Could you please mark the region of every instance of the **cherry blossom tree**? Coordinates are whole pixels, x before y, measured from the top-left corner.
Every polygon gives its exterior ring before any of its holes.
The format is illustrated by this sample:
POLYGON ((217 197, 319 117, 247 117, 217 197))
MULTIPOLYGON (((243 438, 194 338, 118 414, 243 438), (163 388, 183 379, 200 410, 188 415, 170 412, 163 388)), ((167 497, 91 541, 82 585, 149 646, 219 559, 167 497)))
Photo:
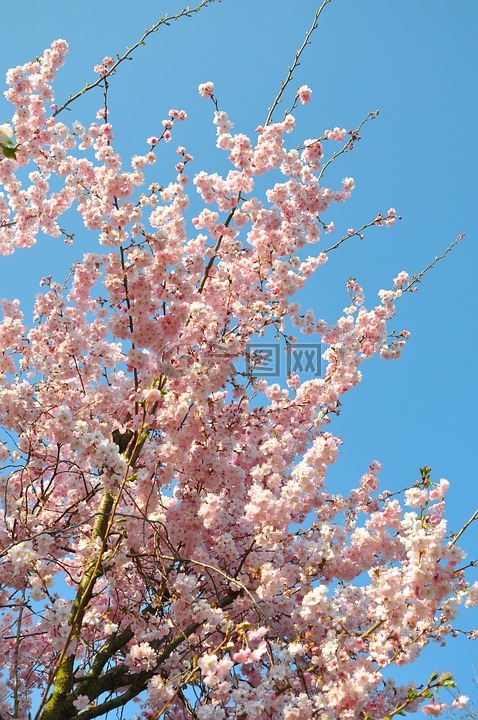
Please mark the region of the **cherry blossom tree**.
POLYGON ((8 71, 6 97, 13 106, 11 119, 0 125, 0 250, 3 255, 32 246, 40 234, 74 242, 68 223, 74 210, 96 242, 94 250, 81 252, 65 284, 46 276, 36 297, 33 320, 26 320, 17 300, 2 300, 0 375, 1 422, 0 567, 0 719, 89 720, 132 706, 142 719, 379 719, 415 710, 423 702, 428 716, 445 710, 436 691, 454 684, 450 675, 434 673, 423 687, 393 682, 389 669, 413 661, 425 645, 450 635, 458 605, 477 603, 478 586, 466 584, 458 538, 446 536, 444 497, 450 483, 422 467, 419 480, 395 497, 379 488, 380 462, 373 461, 348 495, 326 488, 327 469, 337 460, 341 441, 331 430, 345 394, 361 381, 361 364, 374 356, 398 359, 409 333, 388 331, 396 304, 453 245, 415 277, 399 270, 375 304, 366 305, 363 290, 353 277, 347 283, 348 305, 335 323, 327 323, 292 298, 336 249, 369 227, 391 226, 400 218, 394 209, 386 210, 327 248, 326 239, 334 223, 322 219, 328 210, 350 198, 355 182, 347 177, 338 188, 323 184, 328 165, 353 148, 362 126, 377 115, 371 112, 356 130, 326 129, 318 138, 297 139, 293 112, 312 97, 305 84, 296 91, 289 111, 277 120, 281 99, 293 88, 293 73, 328 0, 320 7, 256 139, 236 131, 208 81, 198 87, 212 111, 218 144, 231 166, 224 175, 194 169, 188 149, 178 146, 174 181, 164 185, 152 166, 187 114, 173 108, 143 152, 124 162, 118 153, 108 115, 108 81, 122 63, 159 27, 203 9, 211 0, 156 23, 125 55, 96 65, 97 80, 58 107, 51 86, 67 54, 67 42, 58 39, 38 58, 8 71), (306 380, 291 372, 284 387, 261 376, 261 356, 250 355, 250 343, 272 331, 293 351, 293 329, 323 343, 324 375, 306 380), (87 127, 66 115, 78 96, 96 87, 103 90, 102 106, 87 127), (202 204, 197 214, 188 209, 194 193, 202 204))

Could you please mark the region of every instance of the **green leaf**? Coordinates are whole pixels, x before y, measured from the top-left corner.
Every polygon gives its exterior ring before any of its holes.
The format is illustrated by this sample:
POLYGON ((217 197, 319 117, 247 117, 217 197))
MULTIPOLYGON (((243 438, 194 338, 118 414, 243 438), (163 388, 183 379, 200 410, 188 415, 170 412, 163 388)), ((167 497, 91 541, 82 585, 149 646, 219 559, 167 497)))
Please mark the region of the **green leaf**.
POLYGON ((443 673, 441 677, 440 678, 440 684, 444 687, 455 688, 456 684, 454 679, 452 675, 448 673, 443 673))
POLYGON ((11 158, 16 159, 17 152, 18 148, 18 145, 13 146, 5 143, 0 143, 0 146, 2 150, 3 154, 6 158, 11 158))
POLYGON ((432 470, 429 466, 425 466, 421 468, 420 469, 420 474, 423 482, 426 484, 430 481, 430 475, 432 470))

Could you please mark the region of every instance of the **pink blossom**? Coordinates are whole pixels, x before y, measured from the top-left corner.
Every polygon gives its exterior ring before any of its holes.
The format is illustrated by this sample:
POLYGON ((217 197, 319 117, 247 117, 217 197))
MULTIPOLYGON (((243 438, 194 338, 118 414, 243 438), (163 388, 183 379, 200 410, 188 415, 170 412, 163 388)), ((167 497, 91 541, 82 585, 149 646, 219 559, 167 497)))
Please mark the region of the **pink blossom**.
POLYGON ((79 695, 75 701, 73 703, 74 707, 78 710, 80 711, 84 709, 89 705, 90 701, 87 695, 79 695))
POLYGON ((440 716, 448 707, 446 704, 433 702, 427 705, 426 705, 421 708, 423 714, 430 716, 440 716))
MULTIPOLYGON (((57 668, 70 669, 65 712, 78 711, 140 692, 141 714, 194 714, 202 720, 271 717, 308 720, 319 712, 328 718, 385 717, 408 698, 409 688, 382 678, 382 668, 413 661, 428 643, 447 639, 460 603, 476 605, 478 589, 464 577, 462 550, 447 537, 444 498, 449 482, 431 480, 395 494, 379 488, 380 463, 368 460, 355 478, 335 485, 329 474, 348 438, 338 436, 338 415, 348 410, 345 395, 362 381, 363 366, 373 357, 398 358, 410 333, 393 331, 395 309, 409 280, 403 270, 369 303, 359 280, 350 277, 342 291, 344 309, 326 319, 298 302, 308 281, 317 282, 329 255, 319 236, 334 229, 333 208, 351 198, 354 179, 323 185, 323 138, 341 142, 346 132, 337 128, 311 139, 290 138, 297 124, 292 116, 260 126, 253 137, 237 131, 227 113, 215 109, 213 123, 223 163, 195 171, 190 187, 184 171, 193 158, 180 144, 170 169, 161 164, 150 177, 159 140, 169 141, 184 111, 171 109, 146 152, 122 159, 105 107, 81 123, 56 110, 53 81, 66 56, 67 43, 57 40, 41 56, 9 71, 6 100, 12 104, 11 121, 0 126, 0 143, 17 142, 16 157, 3 154, 0 164, 0 253, 9 254, 55 237, 79 246, 68 283, 46 274, 25 317, 19 301, 2 300, 0 323, 0 396, 5 434, 0 444, 0 598, 3 608, 0 624, 0 716, 28 717, 32 696, 58 697, 57 668), (322 341, 322 374, 305 376, 296 362, 286 382, 252 372, 274 358, 275 341, 251 354, 256 341, 281 337, 304 364, 306 350, 322 341), (180 689, 189 683, 190 713, 180 689), (23 691, 11 698, 15 682, 23 691)), ((105 78, 116 64, 108 56, 96 69, 105 78)), ((375 223, 389 225, 398 218, 393 207, 375 223)), ((213 83, 204 83, 199 94, 214 99, 213 83)), ((300 103, 311 99, 305 85, 297 93, 300 103)))
POLYGON ((198 91, 201 97, 208 99, 214 97, 214 85, 213 83, 209 81, 210 82, 203 83, 198 86, 198 91))
POLYGON ((326 139, 331 140, 338 142, 343 141, 346 135, 346 130, 335 127, 334 130, 325 130, 324 135, 326 139))
POLYGON ((460 695, 454 699, 451 705, 451 708, 454 709, 458 710, 462 710, 466 709, 466 707, 469 701, 469 697, 465 695, 460 695))
POLYGON ((94 72, 99 74, 102 76, 106 76, 113 65, 115 61, 110 57, 108 56, 103 59, 102 63, 94 66, 94 72))
POLYGON ((232 661, 225 657, 221 659, 214 653, 210 654, 206 654, 199 658, 198 665, 203 675, 204 682, 211 687, 214 687, 229 674, 230 669, 233 665, 232 661))
POLYGON ((267 646, 265 642, 263 642, 254 650, 248 647, 244 648, 237 652, 232 655, 234 662, 247 665, 247 664, 256 663, 267 650, 267 646))
POLYGON ((142 642, 132 646, 126 658, 125 662, 130 669, 139 671, 152 669, 156 663, 156 654, 152 647, 146 642, 142 642))
POLYGON ((444 497, 450 487, 450 483, 445 479, 441 478, 438 484, 431 489, 429 494, 431 499, 440 499, 444 497))
POLYGON ((149 388, 143 391, 143 399, 148 403, 154 403, 160 401, 162 397, 161 391, 156 388, 149 388))
POLYGON ((13 136, 13 130, 10 124, 8 123, 4 123, 0 125, 0 143, 7 143, 13 136))
POLYGON ((409 275, 405 271, 401 271, 394 279, 394 285, 401 288, 408 284, 409 282, 409 275))
POLYGON ((422 489, 418 487, 414 487, 409 489, 405 491, 406 503, 411 507, 420 507, 428 500, 429 494, 426 489, 422 489))
POLYGON ((465 605, 467 607, 472 607, 478 605, 478 581, 473 584, 466 590, 466 594, 465 605))
POLYGON ((304 105, 308 103, 311 99, 312 94, 312 90, 306 85, 302 85, 298 90, 297 92, 297 96, 302 104, 304 105))
POLYGON ((182 110, 173 109, 169 110, 169 115, 172 120, 176 119, 179 121, 185 121, 187 118, 187 113, 183 110, 182 110))

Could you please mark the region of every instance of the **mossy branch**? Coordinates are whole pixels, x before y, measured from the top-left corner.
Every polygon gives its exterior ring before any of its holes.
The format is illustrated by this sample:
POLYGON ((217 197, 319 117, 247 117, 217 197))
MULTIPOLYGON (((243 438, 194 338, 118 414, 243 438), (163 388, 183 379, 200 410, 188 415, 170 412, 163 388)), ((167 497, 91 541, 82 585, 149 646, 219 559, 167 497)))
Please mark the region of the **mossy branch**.
MULTIPOLYGON (((81 685, 80 694, 85 694, 93 700, 104 693, 127 687, 123 693, 98 705, 88 707, 80 713, 66 714, 57 717, 62 720, 92 720, 97 717, 104 716, 111 711, 121 707, 139 695, 146 687, 149 680, 157 673, 159 668, 181 644, 201 627, 202 622, 193 622, 180 632, 158 652, 155 667, 151 670, 134 673, 129 672, 124 664, 111 669, 100 678, 85 678, 78 681, 81 685)), ((218 602, 213 607, 221 608, 225 607, 241 594, 241 590, 231 591, 218 602)), ((132 633, 129 628, 116 638, 116 642, 132 639, 132 633)), ((153 647, 160 646, 161 641, 151 641, 150 643, 153 647)), ((70 695, 68 707, 72 707, 72 699, 70 695)), ((102 650, 106 650, 105 645, 102 650)))
MULTIPOLYGON (((65 716, 64 711, 66 702, 74 684, 74 677, 73 673, 75 653, 67 654, 72 641, 78 636, 86 610, 91 599, 96 580, 102 575, 101 561, 103 554, 102 550, 97 556, 89 562, 81 579, 76 596, 73 602, 69 618, 70 631, 66 642, 55 669, 45 691, 35 720, 63 720, 65 716), (46 701, 47 695, 53 683, 53 691, 51 697, 46 701)), ((113 494, 107 490, 102 497, 94 522, 92 532, 92 540, 100 539, 104 546, 109 522, 115 499, 113 494)))

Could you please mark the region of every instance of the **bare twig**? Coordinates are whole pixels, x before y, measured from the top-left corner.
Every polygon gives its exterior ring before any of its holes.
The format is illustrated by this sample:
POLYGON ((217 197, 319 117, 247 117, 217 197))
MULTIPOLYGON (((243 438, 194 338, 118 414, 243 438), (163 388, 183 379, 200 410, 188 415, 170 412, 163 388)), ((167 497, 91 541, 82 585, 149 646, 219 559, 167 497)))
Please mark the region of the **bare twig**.
POLYGON ((456 535, 454 535, 453 539, 450 544, 452 546, 456 543, 461 536, 467 529, 475 520, 478 520, 478 509, 477 509, 470 518, 463 526, 460 530, 456 535))
POLYGON ((218 574, 231 584, 235 585, 248 596, 251 601, 258 612, 274 631, 278 637, 282 637, 279 631, 274 625, 272 621, 261 607, 248 588, 235 577, 231 576, 214 565, 206 563, 187 557, 182 557, 178 558, 161 554, 161 559, 176 561, 179 559, 183 562, 190 563, 209 570, 218 574))
POLYGON ((278 93, 269 110, 265 123, 265 127, 272 122, 273 114, 282 99, 282 96, 285 90, 293 78, 293 73, 300 63, 300 58, 307 45, 309 45, 311 36, 318 26, 318 21, 320 16, 326 5, 330 3, 333 0, 324 0, 320 8, 315 13, 314 20, 311 26, 307 32, 301 47, 296 52, 294 60, 288 71, 286 78, 282 82, 278 93))
MULTIPOLYGON (((203 277, 202 277, 198 291, 198 293, 202 293, 205 284, 209 276, 211 269, 218 254, 224 235, 220 235, 217 241, 213 252, 205 269, 203 277)), ((231 210, 223 226, 228 228, 232 220, 240 202, 242 198, 240 193, 239 193, 236 204, 231 210)))
POLYGON ((341 155, 353 149, 354 143, 360 139, 359 132, 366 122, 375 119, 378 115, 380 111, 376 110, 368 113, 355 130, 349 131, 348 134, 350 137, 342 148, 337 152, 333 154, 323 166, 318 177, 319 182, 323 177, 329 165, 335 161, 341 155))
POLYGON ((426 273, 434 267, 440 260, 444 259, 449 252, 451 252, 464 236, 464 233, 460 233, 457 237, 446 249, 443 253, 435 257, 433 261, 426 266, 421 272, 416 275, 413 275, 411 281, 408 285, 403 288, 403 292, 411 291, 414 286, 419 283, 426 273))
MULTIPOLYGON (((423 700, 432 698, 433 696, 440 687, 455 687, 453 679, 451 675, 447 673, 443 673, 439 678, 438 673, 434 673, 426 685, 419 691, 411 689, 410 690, 407 697, 403 702, 396 706, 396 708, 383 719, 386 720, 390 720, 397 715, 402 715, 406 714, 402 711, 417 700, 423 700)), ((371 720, 370 716, 367 713, 366 719, 371 720)))
POLYGON ((168 25, 172 22, 178 20, 183 17, 190 17, 216 0, 202 0, 196 7, 192 8, 188 6, 176 14, 171 16, 168 13, 150 28, 145 30, 141 38, 132 46, 127 48, 123 55, 118 54, 116 62, 109 68, 107 72, 92 83, 87 83, 84 88, 73 95, 70 95, 67 101, 52 114, 54 118, 70 106, 76 100, 87 92, 98 86, 103 85, 107 78, 114 74, 119 65, 125 61, 131 59, 131 54, 140 46, 144 45, 147 38, 154 33, 163 25, 168 25))
MULTIPOLYGON (((341 246, 346 241, 353 237, 357 237, 360 239, 364 239, 363 231, 371 227, 376 226, 382 226, 387 219, 387 217, 382 216, 378 216, 373 220, 364 224, 356 230, 349 232, 334 244, 322 251, 326 254, 334 250, 341 246)), ((399 220, 402 217, 398 216, 388 216, 391 218, 399 220)), ((326 223, 322 225, 326 228, 326 223)))

